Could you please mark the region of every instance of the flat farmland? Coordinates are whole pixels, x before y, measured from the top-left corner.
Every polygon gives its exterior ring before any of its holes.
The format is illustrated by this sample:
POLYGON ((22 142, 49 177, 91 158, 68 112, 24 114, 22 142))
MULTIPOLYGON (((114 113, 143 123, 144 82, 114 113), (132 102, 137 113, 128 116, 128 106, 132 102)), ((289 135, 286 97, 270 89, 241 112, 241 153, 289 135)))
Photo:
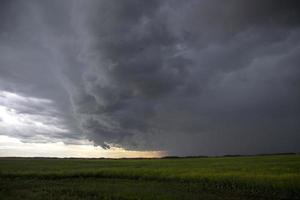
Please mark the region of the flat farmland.
POLYGON ((300 155, 280 155, 233 157, 186 158, 144 159, 62 159, 40 158, 0 158, 0 199, 9 199, 13 200, 26 199, 68 199, 72 200, 81 199, 300 199, 300 155))

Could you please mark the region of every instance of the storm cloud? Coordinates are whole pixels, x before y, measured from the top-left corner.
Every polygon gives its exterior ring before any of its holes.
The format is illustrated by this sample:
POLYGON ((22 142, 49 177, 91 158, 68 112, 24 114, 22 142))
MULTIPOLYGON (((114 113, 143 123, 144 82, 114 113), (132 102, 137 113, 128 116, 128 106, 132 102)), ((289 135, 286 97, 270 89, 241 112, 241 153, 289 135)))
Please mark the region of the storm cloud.
MULTIPOLYGON (((53 128, 38 134, 54 140, 60 139, 66 142, 72 142, 77 139, 86 138, 105 148, 116 145, 131 150, 162 150, 174 155, 206 155, 290 152, 299 152, 300 133, 300 3, 295 0, 288 1, 266 0, 261 1, 231 0, 224 2, 220 0, 156 1, 125 0, 81 1, 22 1, 15 0, 1 2, 0 27, 0 87, 2 91, 18 94, 24 97, 47 99, 52 103, 43 103, 42 108, 30 101, 27 110, 16 107, 15 111, 42 115, 56 117, 51 126, 64 127, 64 132, 53 128)), ((23 135, 3 130, 0 134, 12 135, 27 139, 23 135)), ((0 104, 9 108, 12 104, 4 105, 4 95, 0 99, 0 104)), ((36 132, 29 137, 34 140, 36 132)))

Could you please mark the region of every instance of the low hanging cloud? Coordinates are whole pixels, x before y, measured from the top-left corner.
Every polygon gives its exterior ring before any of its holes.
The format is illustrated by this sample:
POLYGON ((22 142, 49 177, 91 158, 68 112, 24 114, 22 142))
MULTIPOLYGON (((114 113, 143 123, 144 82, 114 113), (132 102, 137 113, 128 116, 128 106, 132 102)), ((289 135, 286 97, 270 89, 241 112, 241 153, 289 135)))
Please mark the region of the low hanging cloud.
POLYGON ((1 91, 0 94, 0 124, 1 134, 7 135, 11 137, 21 137, 24 141, 45 142, 49 140, 49 139, 53 141, 61 136, 55 136, 58 134, 64 134, 69 132, 68 127, 65 126, 62 119, 58 117, 58 112, 53 106, 51 100, 38 98, 28 97, 21 96, 17 94, 9 92, 1 91))
POLYGON ((299 77, 300 49, 300 5, 298 1, 248 1, 232 0, 225 2, 216 0, 162 1, 117 0, 113 1, 85 1, 76 0, 67 2, 53 1, 30 1, 26 3, 19 1, 5 1, 5 9, 2 20, 1 52, 0 83, 4 83, 0 89, 42 98, 51 99, 64 123, 68 130, 68 134, 59 133, 59 137, 67 139, 72 135, 73 139, 84 137, 105 148, 114 145, 133 150, 163 150, 176 155, 269 153, 299 151, 300 133, 300 81, 299 77), (9 22, 7 17, 17 10, 20 14, 9 22))

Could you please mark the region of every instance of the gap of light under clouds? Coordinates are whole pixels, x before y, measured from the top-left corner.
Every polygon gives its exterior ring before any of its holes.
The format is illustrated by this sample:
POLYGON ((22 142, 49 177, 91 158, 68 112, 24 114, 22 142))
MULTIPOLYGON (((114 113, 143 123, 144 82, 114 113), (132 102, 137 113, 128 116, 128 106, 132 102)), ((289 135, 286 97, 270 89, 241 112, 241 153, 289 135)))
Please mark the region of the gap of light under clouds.
POLYGON ((99 158, 103 157, 106 158, 132 158, 141 157, 148 158, 161 157, 165 155, 164 152, 156 151, 128 151, 122 148, 114 147, 105 150, 98 146, 95 146, 90 142, 85 141, 85 144, 64 144, 63 142, 47 143, 25 143, 16 138, 0 135, 0 157, 57 157, 61 158, 65 157, 92 158, 99 158))

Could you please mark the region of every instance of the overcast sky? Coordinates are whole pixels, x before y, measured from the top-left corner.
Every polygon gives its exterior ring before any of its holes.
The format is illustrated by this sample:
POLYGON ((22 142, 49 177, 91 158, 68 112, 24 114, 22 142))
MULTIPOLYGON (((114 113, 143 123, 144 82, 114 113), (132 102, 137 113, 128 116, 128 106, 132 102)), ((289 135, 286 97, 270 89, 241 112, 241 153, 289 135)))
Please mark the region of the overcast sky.
MULTIPOLYGON (((0 156, 17 155, 13 149, 15 139, 25 147, 46 144, 58 144, 49 147, 49 153, 45 152, 44 156, 51 155, 51 149, 57 153, 61 144, 78 152, 82 145, 98 146, 108 150, 104 156, 116 155, 107 153, 115 148, 128 150, 133 152, 160 151, 170 155, 208 155, 300 152, 300 1, 296 0, 185 0, 50 0, 0 0, 0 137, 0 156)), ((25 156, 31 155, 29 150, 25 156)))

